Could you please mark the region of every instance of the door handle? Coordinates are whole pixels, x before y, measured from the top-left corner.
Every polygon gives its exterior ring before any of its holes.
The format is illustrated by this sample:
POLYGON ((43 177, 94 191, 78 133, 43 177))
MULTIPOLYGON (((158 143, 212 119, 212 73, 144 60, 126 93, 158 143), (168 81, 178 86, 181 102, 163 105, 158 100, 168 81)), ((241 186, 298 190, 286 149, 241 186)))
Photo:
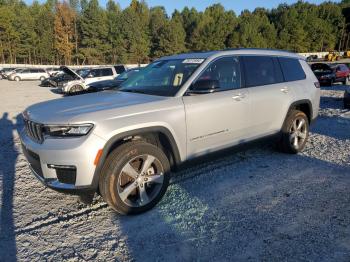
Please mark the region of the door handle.
POLYGON ((245 98, 247 96, 244 94, 239 93, 239 94, 232 96, 232 100, 233 99, 237 101, 241 101, 240 100, 245 98))
POLYGON ((282 88, 279 90, 282 91, 284 93, 288 93, 289 91, 290 90, 286 87, 282 88))

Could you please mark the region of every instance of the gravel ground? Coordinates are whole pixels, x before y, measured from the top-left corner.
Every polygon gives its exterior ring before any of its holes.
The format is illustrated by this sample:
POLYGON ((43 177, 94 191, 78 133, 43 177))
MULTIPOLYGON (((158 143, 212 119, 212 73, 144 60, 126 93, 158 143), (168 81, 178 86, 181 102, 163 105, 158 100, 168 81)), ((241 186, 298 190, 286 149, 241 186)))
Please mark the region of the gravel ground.
POLYGON ((82 261, 88 260, 147 261, 255 261, 350 261, 350 112, 342 108, 342 96, 345 87, 339 85, 322 89, 320 117, 314 126, 305 151, 299 155, 288 155, 277 152, 270 143, 256 143, 196 161, 175 174, 165 197, 154 209, 142 215, 125 217, 116 214, 98 197, 90 207, 79 203, 76 197, 62 194, 46 189, 32 176, 21 151, 17 130, 23 126, 17 115, 30 104, 58 97, 50 88, 39 87, 37 82, 9 82, 2 79, 0 86, 0 195, 1 202, 0 233, 0 261, 25 260, 33 261, 44 260, 59 260, 82 261))

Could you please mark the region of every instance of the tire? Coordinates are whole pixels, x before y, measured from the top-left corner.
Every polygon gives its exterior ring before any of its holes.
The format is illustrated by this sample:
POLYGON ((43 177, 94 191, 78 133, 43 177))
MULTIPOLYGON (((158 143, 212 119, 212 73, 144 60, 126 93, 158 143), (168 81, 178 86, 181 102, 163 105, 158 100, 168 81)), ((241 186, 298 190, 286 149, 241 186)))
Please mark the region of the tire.
POLYGON ((80 85, 75 85, 71 87, 69 91, 69 94, 72 95, 78 94, 83 92, 84 90, 82 86, 80 85))
POLYGON ((141 141, 136 141, 123 144, 111 152, 103 166, 100 174, 99 185, 99 189, 102 196, 109 206, 119 213, 125 215, 142 213, 154 207, 161 199, 165 193, 169 184, 170 174, 170 167, 169 160, 161 149, 149 143, 141 141), (143 167, 144 163, 148 163, 144 170, 143 167))
POLYGON ((39 79, 40 81, 44 81, 46 78, 43 76, 42 75, 39 79))
POLYGON ((292 154, 296 154, 302 151, 304 148, 309 136, 309 121, 307 117, 304 112, 297 110, 291 110, 288 114, 284 122, 282 129, 282 136, 279 144, 281 151, 287 153, 292 154))
POLYGON ((349 80, 350 76, 349 76, 345 78, 347 79, 344 81, 344 85, 349 85, 350 83, 350 78, 349 80))
POLYGON ((17 82, 19 82, 21 80, 20 77, 17 76, 13 79, 17 82))

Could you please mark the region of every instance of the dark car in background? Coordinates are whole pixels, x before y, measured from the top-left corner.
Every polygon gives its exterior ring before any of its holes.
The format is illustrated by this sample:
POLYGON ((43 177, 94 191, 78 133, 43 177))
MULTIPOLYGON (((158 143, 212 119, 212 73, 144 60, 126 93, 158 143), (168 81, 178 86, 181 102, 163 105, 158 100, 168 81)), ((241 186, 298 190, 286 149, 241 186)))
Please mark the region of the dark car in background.
POLYGON ((324 63, 313 63, 315 64, 311 64, 311 68, 315 75, 319 81, 321 85, 326 85, 330 86, 331 85, 335 82, 336 76, 335 72, 334 71, 328 64, 324 63))
POLYGON ((137 73, 143 68, 137 67, 139 68, 133 68, 126 71, 125 71, 112 80, 107 80, 94 82, 90 84, 89 83, 89 87, 88 91, 91 92, 97 92, 110 89, 115 89, 119 87, 122 83, 128 79, 133 75, 136 73, 137 73))
POLYGON ((344 64, 339 64, 331 65, 324 63, 313 63, 315 64, 311 64, 311 68, 321 85, 327 85, 329 86, 333 84, 333 83, 340 82, 344 84, 348 84, 349 82, 349 77, 350 71, 348 67, 344 64))

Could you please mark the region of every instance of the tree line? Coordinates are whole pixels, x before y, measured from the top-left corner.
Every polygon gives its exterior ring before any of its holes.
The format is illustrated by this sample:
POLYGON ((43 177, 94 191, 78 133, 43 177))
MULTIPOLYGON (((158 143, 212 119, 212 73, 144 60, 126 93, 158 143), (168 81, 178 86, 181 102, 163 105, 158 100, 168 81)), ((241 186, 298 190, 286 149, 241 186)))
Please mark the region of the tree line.
POLYGON ((169 17, 163 6, 149 8, 145 1, 132 0, 127 8, 121 9, 118 3, 112 0, 108 1, 106 7, 100 7, 98 0, 48 0, 41 4, 35 0, 30 6, 19 0, 0 0, 0 63, 57 64, 91 64, 146 63, 161 56, 184 52, 244 47, 283 49, 298 52, 327 51, 337 49, 345 50, 350 48, 350 0, 344 0, 340 3, 327 2, 317 5, 302 1, 291 5, 283 4, 273 9, 256 8, 253 12, 244 9, 238 17, 233 10, 227 10, 220 4, 213 4, 201 12, 186 7, 181 11, 175 10, 169 17))

